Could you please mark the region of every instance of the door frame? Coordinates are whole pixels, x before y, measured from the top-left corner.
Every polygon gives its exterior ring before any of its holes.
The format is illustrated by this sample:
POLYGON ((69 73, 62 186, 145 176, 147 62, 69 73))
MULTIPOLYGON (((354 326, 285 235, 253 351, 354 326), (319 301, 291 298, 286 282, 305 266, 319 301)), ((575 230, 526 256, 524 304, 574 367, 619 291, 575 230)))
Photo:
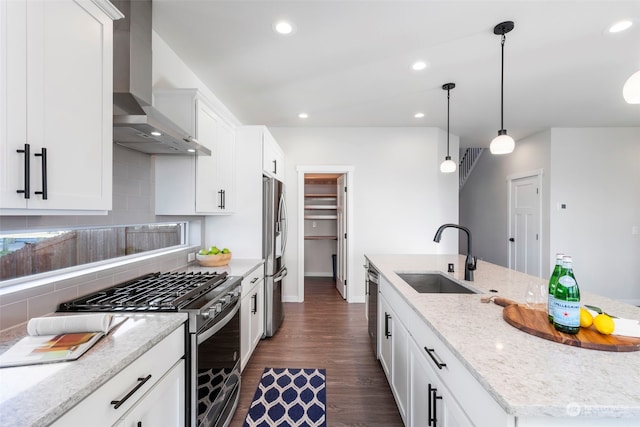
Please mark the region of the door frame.
POLYGON ((353 194, 354 188, 354 166, 310 165, 301 165, 296 168, 298 173, 297 184, 297 190, 298 202, 297 206, 298 232, 298 266, 297 270, 298 294, 298 302, 304 302, 304 261, 305 257, 304 244, 304 180, 305 174, 320 173, 326 173, 341 174, 345 175, 345 183, 351 195, 347 199, 347 227, 348 233, 347 252, 345 261, 347 270, 346 302, 358 302, 353 300, 354 296, 350 289, 353 285, 354 281, 353 276, 353 263, 354 257, 353 252, 355 239, 354 226, 353 222, 354 214, 353 194))
MULTIPOLYGON (((543 169, 535 169, 535 170, 508 175, 506 178, 507 182, 507 236, 511 236, 512 220, 512 197, 513 181, 524 178, 534 177, 536 180, 538 191, 538 228, 539 232, 538 257, 538 270, 542 276, 542 264, 543 233, 542 209, 543 191, 542 185, 543 169)), ((512 253, 510 243, 507 239, 508 268, 512 270, 514 261, 512 258, 512 253)))

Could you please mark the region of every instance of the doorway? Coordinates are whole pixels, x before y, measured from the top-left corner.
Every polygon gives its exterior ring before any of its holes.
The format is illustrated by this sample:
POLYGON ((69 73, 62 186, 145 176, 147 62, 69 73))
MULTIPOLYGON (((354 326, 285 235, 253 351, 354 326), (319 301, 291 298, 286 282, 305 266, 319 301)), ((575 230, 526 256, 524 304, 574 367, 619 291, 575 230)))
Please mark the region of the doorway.
POLYGON ((541 189, 542 170, 508 176, 508 197, 509 239, 508 244, 509 268, 541 278, 541 251, 542 245, 541 238, 542 234, 541 189))
POLYGON ((350 303, 349 283, 351 274, 349 266, 352 252, 350 235, 351 225, 351 211, 350 184, 353 172, 351 167, 339 166, 335 167, 325 166, 302 166, 298 168, 299 222, 298 245, 299 249, 298 266, 299 301, 304 301, 305 277, 324 277, 333 283, 342 298, 350 303))

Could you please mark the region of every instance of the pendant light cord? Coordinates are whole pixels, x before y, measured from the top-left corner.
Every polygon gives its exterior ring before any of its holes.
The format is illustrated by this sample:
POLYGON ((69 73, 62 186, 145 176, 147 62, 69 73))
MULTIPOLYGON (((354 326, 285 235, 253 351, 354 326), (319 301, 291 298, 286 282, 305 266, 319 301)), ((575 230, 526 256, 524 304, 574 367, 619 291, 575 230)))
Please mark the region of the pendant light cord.
POLYGON ((450 114, 449 115, 450 96, 450 89, 447 89, 447 158, 451 157, 450 156, 449 151, 449 120, 450 114))
POLYGON ((501 40, 501 74, 501 130, 504 130, 504 73, 504 48, 506 37, 503 32, 501 40))

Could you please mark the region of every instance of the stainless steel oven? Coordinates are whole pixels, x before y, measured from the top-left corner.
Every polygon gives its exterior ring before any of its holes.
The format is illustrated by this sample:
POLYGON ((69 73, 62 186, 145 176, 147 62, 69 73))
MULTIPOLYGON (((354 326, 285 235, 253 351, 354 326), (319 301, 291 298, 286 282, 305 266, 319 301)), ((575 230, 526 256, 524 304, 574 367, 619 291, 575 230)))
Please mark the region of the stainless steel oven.
POLYGON ((192 358, 191 380, 196 386, 196 399, 191 399, 192 405, 191 411, 197 414, 196 426, 200 427, 219 426, 227 426, 233 416, 238 401, 241 378, 240 373, 240 313, 239 298, 237 304, 230 304, 215 316, 212 322, 206 324, 194 334, 191 334, 191 345, 196 356, 192 358))
POLYGON ((186 312, 189 318, 187 328, 188 334, 185 338, 187 343, 185 380, 186 386, 186 427, 221 427, 228 426, 238 404, 241 381, 240 370, 240 305, 241 277, 231 277, 224 273, 152 273, 78 299, 60 304, 59 311, 76 312, 85 311, 140 312, 186 312))

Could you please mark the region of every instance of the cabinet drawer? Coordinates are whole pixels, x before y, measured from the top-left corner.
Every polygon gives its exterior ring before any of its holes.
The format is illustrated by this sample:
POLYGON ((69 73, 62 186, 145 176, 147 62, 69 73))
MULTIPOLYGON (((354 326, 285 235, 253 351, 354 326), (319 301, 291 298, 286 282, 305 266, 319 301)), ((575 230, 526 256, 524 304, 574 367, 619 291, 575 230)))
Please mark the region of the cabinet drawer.
POLYGON ((509 418, 506 413, 476 379, 424 321, 413 310, 407 309, 406 314, 410 333, 414 338, 417 345, 433 369, 435 373, 452 393, 458 403, 471 420, 483 420, 483 425, 504 426, 508 424, 509 418))
POLYGON ((182 326, 161 341, 104 384, 94 392, 81 401, 52 425, 54 427, 78 426, 85 425, 89 419, 95 425, 111 426, 136 404, 138 400, 159 381, 184 354, 185 334, 184 326, 182 326), (117 409, 111 402, 124 400, 117 409), (135 390, 128 399, 124 399, 134 388, 135 390))
POLYGON ((257 285, 263 282, 264 276, 264 269, 262 263, 260 266, 252 271, 248 274, 246 276, 242 281, 242 295, 245 296, 249 294, 257 285))

